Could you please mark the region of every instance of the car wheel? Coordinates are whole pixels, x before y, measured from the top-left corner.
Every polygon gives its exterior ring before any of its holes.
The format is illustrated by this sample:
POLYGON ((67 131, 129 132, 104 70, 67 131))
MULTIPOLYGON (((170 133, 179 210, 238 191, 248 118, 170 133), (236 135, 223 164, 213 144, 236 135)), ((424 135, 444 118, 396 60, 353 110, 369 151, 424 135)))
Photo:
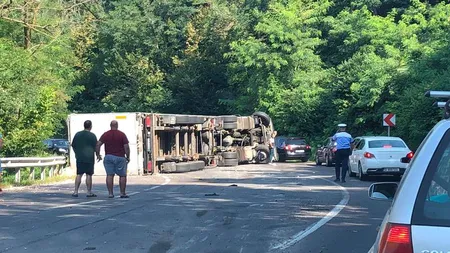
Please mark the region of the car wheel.
POLYGON ((315 159, 316 165, 320 166, 321 164, 322 166, 322 161, 321 163, 319 157, 317 154, 315 159))
POLYGON ((285 156, 280 156, 279 161, 280 162, 286 162, 286 160, 287 160, 285 156))
POLYGON ((327 167, 332 167, 332 163, 330 159, 329 160, 329 156, 326 156, 325 162, 327 167))
POLYGON ((308 158, 302 158, 301 161, 303 162, 307 162, 308 160, 308 158))
POLYGON ((358 163, 358 174, 360 181, 366 181, 367 179, 367 175, 363 174, 361 163, 358 163))

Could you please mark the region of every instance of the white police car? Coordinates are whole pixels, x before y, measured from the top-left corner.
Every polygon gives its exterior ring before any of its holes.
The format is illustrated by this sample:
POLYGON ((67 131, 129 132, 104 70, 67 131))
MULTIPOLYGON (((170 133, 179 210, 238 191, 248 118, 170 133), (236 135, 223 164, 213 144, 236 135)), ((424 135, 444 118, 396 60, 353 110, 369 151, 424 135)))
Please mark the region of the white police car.
POLYGON ((394 200, 383 221, 376 240, 369 253, 450 253, 450 119, 450 92, 427 92, 426 96, 449 99, 445 104, 445 118, 437 124, 428 134, 421 144, 409 165, 399 185, 395 183, 374 183, 369 189, 369 195, 372 199, 383 200, 394 200))

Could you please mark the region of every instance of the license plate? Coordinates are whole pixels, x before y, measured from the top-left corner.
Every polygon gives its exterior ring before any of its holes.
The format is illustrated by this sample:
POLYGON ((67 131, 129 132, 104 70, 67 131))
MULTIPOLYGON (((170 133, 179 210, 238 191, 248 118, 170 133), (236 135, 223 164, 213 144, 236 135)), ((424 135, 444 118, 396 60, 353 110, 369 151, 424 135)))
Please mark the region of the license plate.
POLYGON ((398 172, 401 170, 398 168, 386 168, 382 171, 387 172, 398 172))
POLYGON ((302 150, 296 150, 296 153, 304 153, 306 151, 302 150))

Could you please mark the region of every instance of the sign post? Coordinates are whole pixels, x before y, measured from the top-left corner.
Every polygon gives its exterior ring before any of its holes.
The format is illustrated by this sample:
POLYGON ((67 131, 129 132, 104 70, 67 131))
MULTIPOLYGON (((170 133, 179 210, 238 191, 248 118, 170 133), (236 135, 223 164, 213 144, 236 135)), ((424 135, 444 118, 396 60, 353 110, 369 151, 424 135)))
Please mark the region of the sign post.
POLYGON ((383 114, 383 126, 387 126, 388 128, 388 136, 390 136, 390 128, 395 126, 396 124, 396 115, 391 113, 387 114, 383 114))

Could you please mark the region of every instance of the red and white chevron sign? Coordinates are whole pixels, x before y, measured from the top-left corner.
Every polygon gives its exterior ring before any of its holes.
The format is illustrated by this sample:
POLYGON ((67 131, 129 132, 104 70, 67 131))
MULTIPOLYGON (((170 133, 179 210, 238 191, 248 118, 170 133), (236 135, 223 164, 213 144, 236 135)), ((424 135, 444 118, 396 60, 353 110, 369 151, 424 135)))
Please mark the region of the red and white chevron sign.
POLYGON ((383 126, 387 126, 392 127, 396 125, 396 115, 391 113, 387 114, 383 114, 383 126))

